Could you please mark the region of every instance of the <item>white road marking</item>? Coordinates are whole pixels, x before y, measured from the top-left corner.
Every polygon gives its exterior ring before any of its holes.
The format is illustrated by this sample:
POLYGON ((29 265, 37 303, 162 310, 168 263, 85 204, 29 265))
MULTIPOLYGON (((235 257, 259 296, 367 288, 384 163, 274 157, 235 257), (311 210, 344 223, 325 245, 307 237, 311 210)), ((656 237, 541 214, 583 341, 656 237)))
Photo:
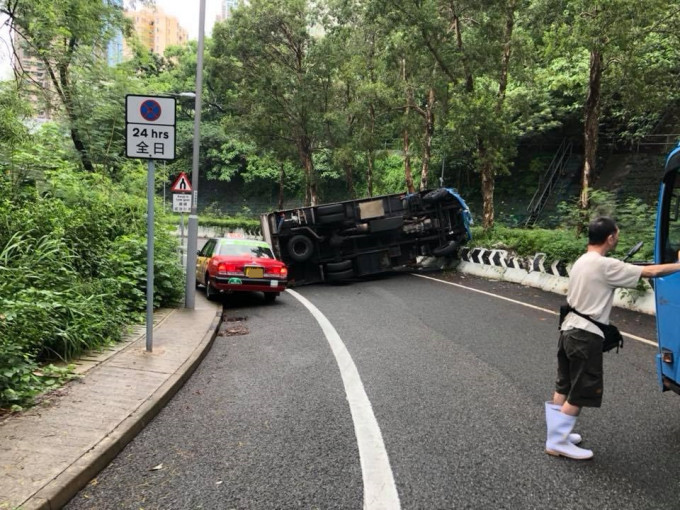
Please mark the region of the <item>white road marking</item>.
POLYGON ((363 509, 368 510, 400 510, 400 502, 381 432, 357 369, 345 345, 334 327, 318 308, 297 292, 287 288, 287 291, 305 306, 317 321, 325 335, 338 364, 349 404, 358 444, 364 489, 364 500, 363 509))
MULTIPOLYGON (((537 310, 554 315, 558 315, 558 312, 533 305, 495 294, 488 292, 463 285, 415 273, 409 273, 413 276, 427 279, 475 292, 523 306, 537 310)), ((621 331, 621 334, 626 337, 658 348, 657 342, 628 333, 621 331)))

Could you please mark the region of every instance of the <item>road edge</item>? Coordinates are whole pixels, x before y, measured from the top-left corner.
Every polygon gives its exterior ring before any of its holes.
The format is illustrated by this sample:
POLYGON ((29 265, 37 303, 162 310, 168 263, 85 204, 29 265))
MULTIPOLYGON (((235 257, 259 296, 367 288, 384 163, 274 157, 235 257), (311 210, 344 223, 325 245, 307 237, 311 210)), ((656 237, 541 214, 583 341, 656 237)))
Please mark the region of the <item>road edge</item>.
POLYGON ((222 317, 222 309, 218 310, 207 331, 189 358, 146 400, 114 429, 110 434, 22 504, 19 508, 26 510, 56 510, 63 507, 122 451, 124 447, 142 431, 145 427, 165 406, 169 401, 182 387, 200 364, 209 351, 218 333, 222 317))

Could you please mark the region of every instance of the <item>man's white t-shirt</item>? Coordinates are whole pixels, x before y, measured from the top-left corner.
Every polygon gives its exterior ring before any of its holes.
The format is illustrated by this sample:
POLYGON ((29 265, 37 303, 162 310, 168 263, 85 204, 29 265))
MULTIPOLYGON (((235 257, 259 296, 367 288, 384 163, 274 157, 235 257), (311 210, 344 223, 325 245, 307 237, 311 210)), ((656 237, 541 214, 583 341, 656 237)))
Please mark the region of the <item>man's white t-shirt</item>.
MULTIPOLYGON (((594 251, 588 251, 574 263, 570 274, 569 289, 567 295, 567 301, 571 307, 601 323, 608 324, 614 296, 614 290, 621 287, 626 288, 635 288, 641 276, 642 267, 620 261, 620 260, 604 256, 594 251)), ((585 330, 604 338, 602 331, 592 322, 573 313, 568 313, 561 327, 562 331, 576 328, 585 330)))

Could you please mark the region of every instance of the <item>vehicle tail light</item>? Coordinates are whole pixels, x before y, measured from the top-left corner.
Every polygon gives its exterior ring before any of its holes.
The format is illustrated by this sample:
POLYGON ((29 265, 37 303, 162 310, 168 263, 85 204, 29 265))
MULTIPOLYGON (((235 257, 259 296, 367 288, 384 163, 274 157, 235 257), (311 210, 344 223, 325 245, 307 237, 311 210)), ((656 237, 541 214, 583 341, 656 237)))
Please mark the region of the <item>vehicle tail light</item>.
POLYGON ((218 264, 218 273, 221 274, 237 273, 237 268, 236 264, 223 262, 218 264))
POLYGON ((280 269, 280 274, 282 277, 286 277, 288 273, 288 270, 286 266, 282 266, 280 269))
POLYGON ((672 364, 673 362, 673 352, 665 349, 662 349, 661 353, 662 361, 665 363, 672 364))

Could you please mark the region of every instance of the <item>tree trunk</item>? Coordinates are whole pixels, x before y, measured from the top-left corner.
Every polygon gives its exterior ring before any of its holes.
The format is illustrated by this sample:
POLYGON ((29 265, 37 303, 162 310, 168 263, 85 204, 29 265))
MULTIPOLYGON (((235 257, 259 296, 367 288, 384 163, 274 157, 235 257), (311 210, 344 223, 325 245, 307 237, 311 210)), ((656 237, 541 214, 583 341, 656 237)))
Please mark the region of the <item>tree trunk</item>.
MULTIPOLYGON (((47 67, 52 81, 63 104, 66 111, 69 122, 70 135, 75 148, 79 155, 84 169, 90 172, 94 172, 94 167, 83 139, 77 126, 77 115, 76 115, 73 101, 72 88, 70 81, 68 64, 57 65, 58 78, 52 70, 50 63, 43 59, 43 61, 47 67)), ((75 42, 72 38, 69 45, 69 54, 75 46, 75 42)))
POLYGON ((318 204, 318 195, 311 149, 309 142, 304 136, 302 139, 298 140, 298 151, 305 175, 305 206, 314 206, 318 204))
POLYGON ((282 161, 280 164, 279 181, 279 187, 278 206, 278 210, 282 210, 284 202, 284 193, 285 171, 285 165, 282 161))
POLYGON ((349 194, 351 198, 355 198, 355 192, 353 178, 353 170, 352 166, 349 162, 345 161, 343 164, 348 194, 349 194))
POLYGON ((435 92, 433 87, 429 90, 427 104, 424 112, 425 118, 425 128, 423 150, 423 158, 421 171, 420 190, 426 190, 428 181, 429 165, 431 158, 432 139, 434 131, 434 112, 435 92))
POLYGON ((415 189, 413 179, 412 172, 409 149, 410 146, 408 129, 404 129, 403 138, 404 164, 404 169, 406 184, 407 191, 410 193, 414 193, 415 189))
POLYGON ((590 57, 590 64, 589 85, 585 108, 584 131, 584 163, 582 173, 582 185, 579 203, 579 207, 584 210, 588 208, 589 204, 589 199, 588 194, 591 178, 595 171, 599 132, 599 116, 601 92, 601 83, 603 68, 603 57, 601 52, 597 50, 591 50, 590 57))
POLYGON ((368 163, 367 168, 367 184, 368 196, 371 197, 373 196, 373 182, 374 162, 373 158, 370 152, 369 152, 367 160, 368 163))
MULTIPOLYGON (((408 127, 404 127, 403 138, 404 166, 404 171, 407 191, 412 194, 415 190, 413 180, 409 149, 410 147, 408 127)), ((406 64, 405 59, 402 59, 402 78, 404 82, 406 99, 405 118, 405 124, 407 125, 408 118, 410 111, 410 96, 408 90, 408 86, 406 82, 406 64)))
POLYGON ((480 161, 481 187, 483 203, 482 221, 482 225, 485 230, 494 227, 494 197, 495 179, 493 167, 488 157, 486 148, 483 141, 478 136, 477 144, 478 154, 480 161))

